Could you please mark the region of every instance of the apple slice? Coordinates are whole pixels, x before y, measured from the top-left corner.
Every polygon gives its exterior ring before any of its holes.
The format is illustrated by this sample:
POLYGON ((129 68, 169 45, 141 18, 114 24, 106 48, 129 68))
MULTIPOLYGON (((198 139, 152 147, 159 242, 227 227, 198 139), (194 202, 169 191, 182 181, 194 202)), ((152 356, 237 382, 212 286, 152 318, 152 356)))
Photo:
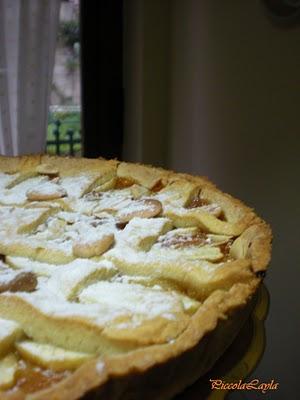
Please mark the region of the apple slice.
POLYGON ((0 390, 8 389, 14 385, 15 381, 15 376, 18 366, 18 362, 16 356, 12 354, 11 354, 0 360, 0 390))
POLYGON ((6 355, 10 351, 14 344, 16 340, 20 339, 20 338, 22 334, 22 330, 18 324, 13 321, 2 319, 0 317, 0 357, 6 355))
POLYGON ((39 343, 30 341, 23 341, 16 344, 16 348, 21 355, 25 359, 42 367, 51 369, 55 371, 75 370, 79 366, 86 361, 94 357, 93 355, 80 352, 69 351, 62 348, 46 344, 39 343))

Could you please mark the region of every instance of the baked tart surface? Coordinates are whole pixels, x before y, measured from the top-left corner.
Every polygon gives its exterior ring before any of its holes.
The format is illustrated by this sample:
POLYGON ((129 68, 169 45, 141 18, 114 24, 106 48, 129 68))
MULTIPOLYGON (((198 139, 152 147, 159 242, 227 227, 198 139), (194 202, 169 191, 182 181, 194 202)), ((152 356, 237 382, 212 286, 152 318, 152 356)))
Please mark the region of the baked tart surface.
POLYGON ((169 399, 207 371, 231 343, 248 315, 254 297, 270 258, 271 233, 269 227, 250 209, 237 200, 219 190, 206 179, 136 164, 102 160, 76 159, 42 156, 26 156, 13 158, 0 157, 0 399, 77 399, 82 397, 110 399, 169 399))

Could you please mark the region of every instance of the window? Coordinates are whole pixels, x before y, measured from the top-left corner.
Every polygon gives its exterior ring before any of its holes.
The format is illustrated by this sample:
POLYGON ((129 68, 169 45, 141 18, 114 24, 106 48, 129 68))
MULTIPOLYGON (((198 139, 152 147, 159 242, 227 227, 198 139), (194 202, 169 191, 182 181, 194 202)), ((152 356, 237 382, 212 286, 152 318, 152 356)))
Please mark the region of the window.
POLYGON ((51 154, 80 156, 82 152, 81 139, 81 92, 80 69, 80 46, 79 23, 79 0, 70 0, 61 2, 60 16, 57 45, 56 50, 50 101, 47 138, 47 153, 51 154))

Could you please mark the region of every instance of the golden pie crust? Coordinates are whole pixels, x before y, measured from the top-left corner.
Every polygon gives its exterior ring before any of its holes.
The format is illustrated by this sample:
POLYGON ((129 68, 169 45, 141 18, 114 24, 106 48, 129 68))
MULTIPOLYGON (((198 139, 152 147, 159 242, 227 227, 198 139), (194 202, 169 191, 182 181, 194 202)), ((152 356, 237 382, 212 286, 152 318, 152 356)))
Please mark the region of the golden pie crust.
POLYGON ((0 399, 52 399, 71 400, 83 398, 112 400, 123 399, 169 399, 206 373, 232 342, 250 313, 259 287, 270 259, 271 247, 271 231, 268 225, 240 201, 220 191, 206 178, 177 173, 149 166, 102 159, 78 159, 43 156, 0 157, 0 328, 0 399))

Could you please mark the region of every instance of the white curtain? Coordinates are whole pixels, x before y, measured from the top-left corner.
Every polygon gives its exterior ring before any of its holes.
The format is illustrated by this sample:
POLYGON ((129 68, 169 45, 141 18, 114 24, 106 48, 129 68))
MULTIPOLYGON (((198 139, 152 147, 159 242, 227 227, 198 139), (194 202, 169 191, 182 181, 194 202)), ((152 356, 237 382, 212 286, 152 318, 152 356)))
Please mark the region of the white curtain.
POLYGON ((48 111, 58 26, 59 18, 60 0, 0 0, 0 154, 5 155, 31 154, 44 152, 45 147, 48 111))

